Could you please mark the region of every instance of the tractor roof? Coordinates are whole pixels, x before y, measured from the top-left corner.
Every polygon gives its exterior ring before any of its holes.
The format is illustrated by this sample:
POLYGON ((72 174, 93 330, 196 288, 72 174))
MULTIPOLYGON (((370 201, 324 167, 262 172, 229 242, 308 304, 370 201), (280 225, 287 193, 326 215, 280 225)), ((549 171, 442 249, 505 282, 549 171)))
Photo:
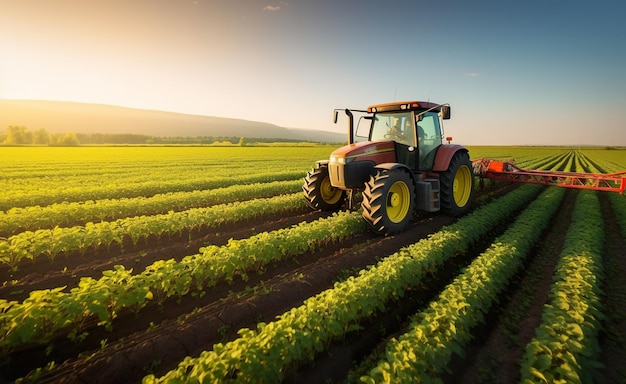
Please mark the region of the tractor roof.
POLYGON ((378 104, 368 107, 368 112, 387 112, 398 111, 419 110, 423 110, 433 108, 438 112, 440 110, 437 108, 439 104, 429 102, 419 101, 397 101, 399 102, 394 102, 378 104))

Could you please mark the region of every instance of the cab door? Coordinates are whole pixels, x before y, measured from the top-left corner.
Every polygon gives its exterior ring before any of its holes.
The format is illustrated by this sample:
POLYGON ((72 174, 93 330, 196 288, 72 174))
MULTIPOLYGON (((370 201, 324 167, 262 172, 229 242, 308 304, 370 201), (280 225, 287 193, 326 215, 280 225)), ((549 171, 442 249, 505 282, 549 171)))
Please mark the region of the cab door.
POLYGON ((434 165, 435 156, 438 149, 442 142, 442 138, 440 122, 438 113, 432 112, 427 112, 424 114, 419 116, 416 122, 416 130, 418 138, 417 149, 417 154, 418 170, 431 170, 434 165))
POLYGON ((410 169, 414 171, 418 169, 418 153, 416 149, 415 121, 415 117, 413 113, 407 114, 401 118, 402 134, 402 138, 395 140, 395 148, 397 156, 397 162, 407 165, 410 169))

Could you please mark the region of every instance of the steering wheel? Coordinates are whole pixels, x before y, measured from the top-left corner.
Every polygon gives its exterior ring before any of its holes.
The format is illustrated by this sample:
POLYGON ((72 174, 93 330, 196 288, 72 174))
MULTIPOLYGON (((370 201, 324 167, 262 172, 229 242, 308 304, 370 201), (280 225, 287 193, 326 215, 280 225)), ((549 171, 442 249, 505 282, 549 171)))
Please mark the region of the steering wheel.
POLYGON ((390 139, 396 138, 399 139, 404 139, 405 137, 402 133, 395 131, 391 131, 393 132, 389 132, 383 136, 385 137, 383 138, 390 139))

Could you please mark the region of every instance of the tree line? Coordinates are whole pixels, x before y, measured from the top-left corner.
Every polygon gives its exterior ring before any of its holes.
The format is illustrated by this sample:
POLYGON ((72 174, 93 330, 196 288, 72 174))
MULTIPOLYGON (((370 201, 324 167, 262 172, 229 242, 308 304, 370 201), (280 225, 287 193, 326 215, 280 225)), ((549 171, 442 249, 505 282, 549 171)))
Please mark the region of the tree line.
POLYGON ((5 135, 0 134, 0 142, 9 145, 26 145, 30 144, 35 145, 52 145, 75 146, 80 145, 80 141, 76 134, 72 132, 60 133, 50 133, 42 128, 31 131, 23 126, 9 126, 5 135))
POLYGON ((242 146, 257 143, 282 143, 301 142, 301 140, 294 140, 279 138, 247 138, 235 136, 207 136, 185 137, 163 137, 138 134, 116 133, 76 133, 72 132, 60 133, 51 133, 42 127, 32 131, 23 126, 9 126, 5 133, 0 132, 0 144, 9 145, 39 145, 62 146, 96 145, 119 144, 141 145, 146 144, 166 145, 170 144, 207 145, 229 145, 242 146))

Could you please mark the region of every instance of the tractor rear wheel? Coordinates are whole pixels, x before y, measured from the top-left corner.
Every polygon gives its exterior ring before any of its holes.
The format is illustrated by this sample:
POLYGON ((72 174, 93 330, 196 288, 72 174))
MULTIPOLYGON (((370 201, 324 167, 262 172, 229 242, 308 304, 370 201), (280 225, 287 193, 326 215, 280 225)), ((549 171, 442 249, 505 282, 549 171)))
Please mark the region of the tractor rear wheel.
POLYGON ((363 210, 362 215, 375 232, 380 234, 391 235, 401 232, 407 228, 412 217, 415 204, 415 186, 411 177, 407 171, 402 169, 395 169, 393 170, 379 170, 366 184, 363 193, 363 197, 362 206, 363 210))
POLYGON ((459 151, 455 153, 451 160, 447 171, 440 174, 440 185, 441 211, 446 214, 456 217, 462 216, 470 210, 474 194, 472 164, 467 153, 459 151))
POLYGON ((336 188, 331 185, 327 164, 322 164, 308 172, 303 185, 303 189, 305 196, 309 203, 310 207, 317 210, 328 211, 338 210, 344 203, 346 198, 346 191, 336 188))

